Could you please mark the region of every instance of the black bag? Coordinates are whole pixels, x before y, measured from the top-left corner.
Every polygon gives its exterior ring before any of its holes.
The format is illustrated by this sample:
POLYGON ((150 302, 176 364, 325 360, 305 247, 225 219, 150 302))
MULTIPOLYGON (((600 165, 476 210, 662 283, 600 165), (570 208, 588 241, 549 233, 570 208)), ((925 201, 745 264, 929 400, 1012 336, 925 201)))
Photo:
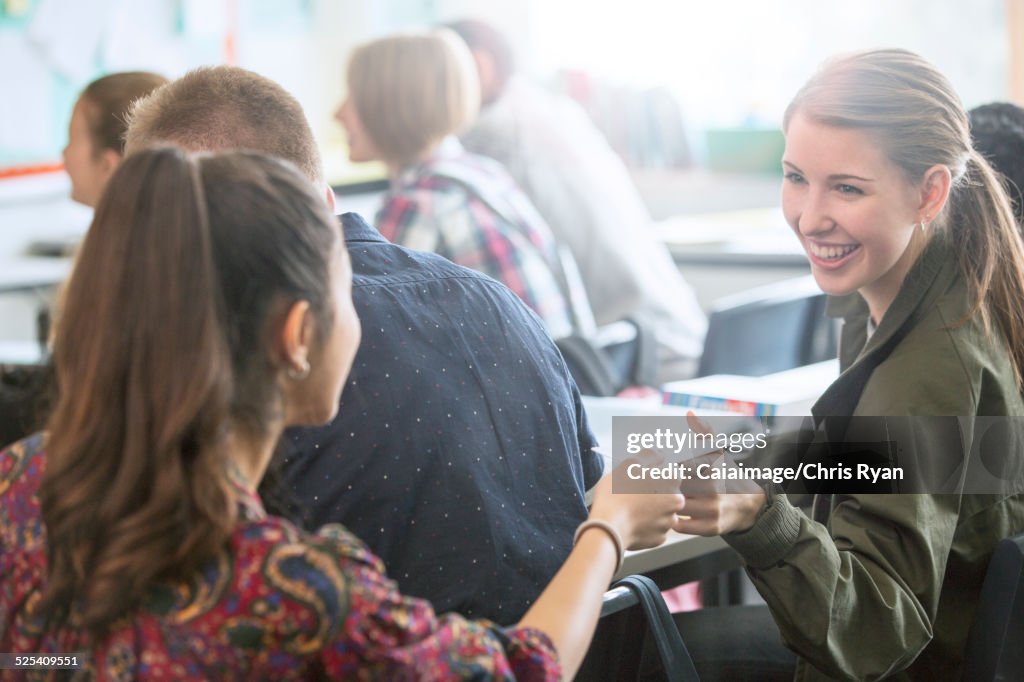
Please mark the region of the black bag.
POLYGON ((660 658, 664 678, 673 682, 700 682, 697 673, 659 589, 651 579, 644 576, 632 575, 619 580, 605 596, 601 617, 591 645, 576 678, 579 682, 630 681, 641 679, 645 639, 652 639, 660 658))

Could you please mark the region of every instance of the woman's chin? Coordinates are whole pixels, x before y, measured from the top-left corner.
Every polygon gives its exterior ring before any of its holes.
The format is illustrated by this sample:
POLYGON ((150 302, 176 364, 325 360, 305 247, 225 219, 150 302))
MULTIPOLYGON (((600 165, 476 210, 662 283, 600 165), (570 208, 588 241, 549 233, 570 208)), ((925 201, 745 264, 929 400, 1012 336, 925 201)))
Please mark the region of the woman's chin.
POLYGON ((855 292, 857 288, 848 286, 842 282, 836 281, 836 278, 825 273, 812 269, 812 273, 819 288, 826 294, 832 296, 844 296, 855 292))

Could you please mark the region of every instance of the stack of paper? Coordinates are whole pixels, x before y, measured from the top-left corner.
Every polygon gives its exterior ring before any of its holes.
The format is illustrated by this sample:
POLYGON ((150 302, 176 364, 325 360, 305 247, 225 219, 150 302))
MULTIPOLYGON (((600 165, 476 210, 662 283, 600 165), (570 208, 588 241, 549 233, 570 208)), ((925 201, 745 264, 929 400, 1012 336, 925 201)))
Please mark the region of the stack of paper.
POLYGON ((697 410, 719 410, 752 416, 797 416, 810 414, 810 408, 838 375, 838 360, 832 360, 760 377, 725 375, 715 375, 689 380, 670 382, 663 387, 663 404, 697 410))

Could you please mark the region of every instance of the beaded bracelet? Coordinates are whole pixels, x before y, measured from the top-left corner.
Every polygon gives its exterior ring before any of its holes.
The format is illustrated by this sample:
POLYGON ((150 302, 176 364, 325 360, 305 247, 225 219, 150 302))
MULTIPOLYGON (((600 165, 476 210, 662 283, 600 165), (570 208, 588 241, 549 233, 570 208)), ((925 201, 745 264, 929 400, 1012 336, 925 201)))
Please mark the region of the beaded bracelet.
POLYGON ((577 544, 583 532, 590 528, 599 528, 606 532, 615 545, 617 557, 617 563, 614 574, 617 574, 623 565, 624 557, 624 548, 622 540, 616 529, 610 524, 602 520, 596 519, 588 519, 581 524, 575 532, 573 542, 574 546, 577 544))

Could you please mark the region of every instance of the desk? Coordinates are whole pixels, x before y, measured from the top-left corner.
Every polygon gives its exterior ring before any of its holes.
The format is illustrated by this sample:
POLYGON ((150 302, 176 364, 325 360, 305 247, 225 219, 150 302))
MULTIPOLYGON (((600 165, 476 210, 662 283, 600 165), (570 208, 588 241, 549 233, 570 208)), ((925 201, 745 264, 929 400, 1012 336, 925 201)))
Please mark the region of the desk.
MULTIPOLYGON (((657 547, 627 553, 622 567, 615 579, 638 573, 651 577, 660 588, 667 589, 691 581, 708 579, 742 565, 739 555, 718 536, 708 537, 684 535, 672 532, 665 543, 657 547)), ((583 396, 583 402, 591 429, 600 443, 605 444, 605 448, 599 450, 605 459, 606 471, 611 468, 612 417, 617 416, 640 416, 644 415, 685 416, 688 409, 661 405, 659 397, 640 400, 583 396)), ((701 410, 701 414, 725 415, 729 413, 701 410)))
MULTIPOLYGON (((38 240, 76 241, 84 235, 92 219, 92 209, 76 203, 69 198, 70 182, 65 173, 60 172, 33 177, 0 181, 0 262, 27 256, 29 243, 38 240)), ((0 275, 7 275, 1 268, 0 275)))
POLYGON ((680 215, 657 222, 657 232, 678 263, 697 262, 703 264, 732 264, 808 268, 808 261, 803 249, 789 227, 779 207, 680 215))
POLYGON ((643 574, 651 577, 661 589, 668 589, 689 582, 708 579, 742 566, 742 562, 738 554, 719 536, 707 537, 684 535, 672 532, 666 542, 658 547, 626 553, 622 569, 616 574, 615 579, 634 574, 643 574))
MULTIPOLYGON (((0 342, 11 342, 15 344, 34 344, 37 336, 36 315, 41 306, 50 302, 55 287, 66 279, 72 269, 70 259, 35 256, 29 253, 29 245, 35 241, 68 241, 80 239, 85 233, 92 217, 92 210, 70 200, 70 181, 64 172, 0 181, 0 295, 0 342)), ((16 361, 27 357, 21 350, 0 347, 0 361, 16 361)))
POLYGON ((0 364, 25 365, 39 364, 44 362, 44 350, 38 342, 24 341, 8 341, 0 340, 0 364))
POLYGON ((712 309, 718 299, 756 287, 809 274, 810 268, 807 258, 783 217, 779 207, 680 215, 656 222, 656 229, 687 282, 694 288, 701 306, 706 310, 712 309))
POLYGON ((51 305, 55 288, 69 276, 72 266, 71 259, 13 256, 5 258, 0 256, 0 362, 15 363, 23 362, 32 355, 24 353, 24 348, 37 347, 37 317, 41 308, 51 305))
POLYGON ((7 258, 0 261, 0 293, 27 291, 53 287, 64 281, 70 273, 72 265, 71 259, 67 258, 35 257, 24 256, 7 258))

